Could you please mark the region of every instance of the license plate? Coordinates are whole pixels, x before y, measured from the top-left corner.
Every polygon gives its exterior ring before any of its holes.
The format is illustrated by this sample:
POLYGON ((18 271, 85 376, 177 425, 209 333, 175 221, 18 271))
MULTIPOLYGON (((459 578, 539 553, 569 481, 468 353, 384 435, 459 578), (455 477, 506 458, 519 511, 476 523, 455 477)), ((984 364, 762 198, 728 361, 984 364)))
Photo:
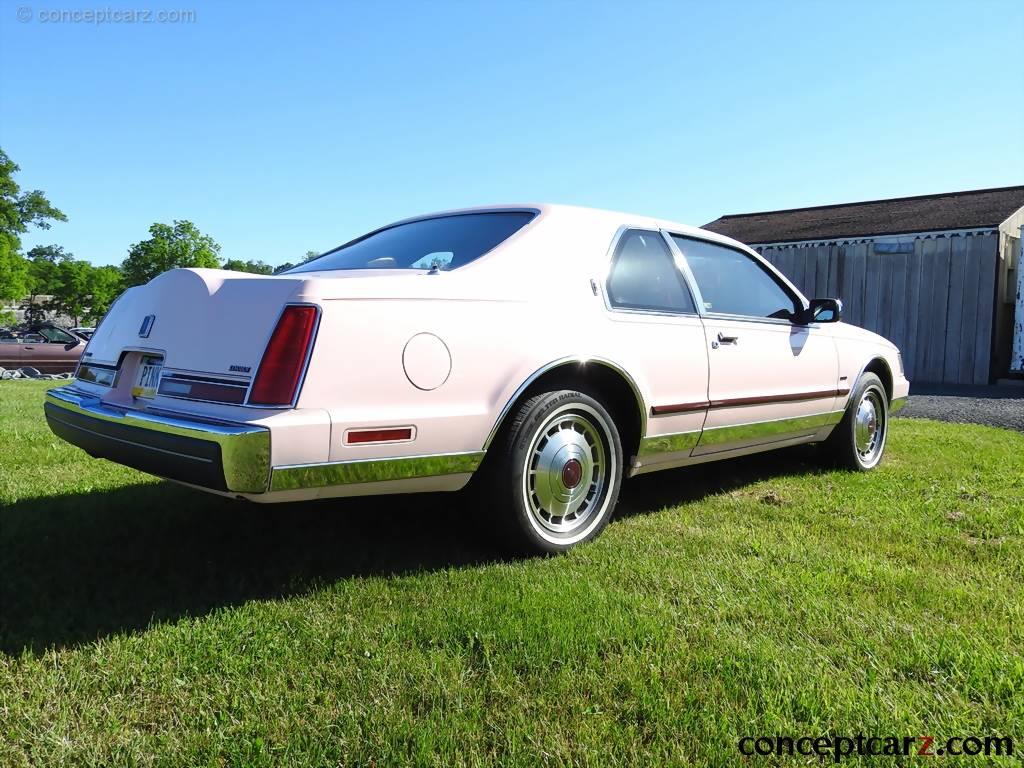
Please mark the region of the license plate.
POLYGON ((158 390, 163 361, 162 357, 152 356, 144 356, 141 360, 139 374, 136 385, 132 389, 132 397, 151 399, 155 397, 158 390))

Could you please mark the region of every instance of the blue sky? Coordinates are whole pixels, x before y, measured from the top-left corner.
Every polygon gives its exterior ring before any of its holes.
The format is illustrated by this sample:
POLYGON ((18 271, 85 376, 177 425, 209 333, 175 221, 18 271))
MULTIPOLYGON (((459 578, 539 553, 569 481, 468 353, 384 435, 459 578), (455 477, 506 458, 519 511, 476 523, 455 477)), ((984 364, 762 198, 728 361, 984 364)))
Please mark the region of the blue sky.
POLYGON ((457 206, 497 202, 550 201, 634 211, 700 225, 721 214, 1024 183, 1024 2, 972 2, 552 2, 478 3, 461 0, 292 4, 206 2, 77 4, 71 0, 1 0, 0 16, 0 144, 21 167, 20 185, 44 190, 70 221, 24 239, 27 246, 53 241, 96 263, 119 263, 152 222, 188 218, 223 245, 222 256, 281 263, 407 215, 457 206), (42 22, 41 11, 134 8, 195 10, 193 23, 42 22), (32 8, 30 21, 18 21, 21 7, 32 8))

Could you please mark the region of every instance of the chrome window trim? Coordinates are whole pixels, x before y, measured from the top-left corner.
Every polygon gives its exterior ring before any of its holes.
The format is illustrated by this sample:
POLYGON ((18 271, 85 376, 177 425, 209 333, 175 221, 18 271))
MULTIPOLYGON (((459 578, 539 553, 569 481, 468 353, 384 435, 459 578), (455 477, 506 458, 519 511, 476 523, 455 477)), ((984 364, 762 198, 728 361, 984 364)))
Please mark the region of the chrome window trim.
POLYGON ((604 268, 604 273, 600 280, 601 292, 605 308, 608 312, 641 315, 646 315, 666 317, 679 317, 700 318, 700 307, 697 302, 698 295, 694 294, 691 285, 680 270, 680 265, 676 257, 676 251, 669 246, 669 253, 682 278, 683 287, 687 290, 695 307, 696 312, 676 311, 666 309, 658 310, 653 310, 614 306, 611 301, 608 284, 610 280, 618 246, 625 234, 632 231, 658 233, 663 231, 655 227, 651 228, 627 224, 619 227, 616 231, 606 254, 604 268))
POLYGON ((91 419, 218 443, 221 450, 221 460, 226 486, 231 493, 261 493, 266 491, 270 476, 270 431, 266 427, 191 417, 185 418, 117 408, 102 403, 98 397, 70 386, 47 390, 45 401, 51 405, 91 419))
POLYGON ((726 313, 718 313, 710 312, 702 316, 706 319, 734 322, 749 322, 788 327, 805 328, 819 328, 821 324, 815 323, 801 324, 782 318, 761 317, 746 315, 738 315, 726 313))
MULTIPOLYGON (((779 318, 770 318, 753 315, 736 315, 729 313, 721 313, 707 312, 695 277, 689 265, 685 255, 675 242, 675 238, 697 241, 737 252, 754 260, 776 283, 780 283, 783 290, 797 300, 805 311, 809 306, 809 301, 795 285, 782 273, 762 256, 748 247, 741 248, 702 237, 663 229, 662 231, 675 247, 685 267, 685 272, 692 281, 697 293, 702 298, 697 308, 702 317, 719 317, 783 323, 790 325, 799 325, 792 321, 779 318)), ((800 323, 800 327, 808 326, 800 323)))
POLYGON ((471 473, 478 468, 484 456, 484 451, 444 453, 375 459, 367 459, 274 466, 271 472, 270 491, 284 491, 365 483, 384 482, 471 473))
POLYGON ((568 356, 551 361, 535 370, 513 393, 501 410, 486 439, 483 446, 484 451, 488 450, 502 424, 516 402, 529 386, 541 376, 550 371, 562 366, 574 364, 584 365, 588 363, 596 363, 609 368, 623 377, 632 390, 640 411, 640 436, 646 435, 647 429, 648 407, 639 388, 634 379, 624 368, 613 361, 598 357, 568 356))
POLYGON ((688 318, 696 321, 700 321, 700 316, 692 313, 683 313, 667 311, 649 310, 613 307, 609 309, 606 304, 606 308, 610 312, 620 315, 635 315, 656 318, 660 317, 677 319, 682 318, 688 318))
POLYGON ((660 229, 661 234, 673 255, 677 268, 683 276, 696 306, 698 314, 702 319, 705 315, 703 298, 698 284, 681 250, 675 242, 670 231, 665 229, 660 229))

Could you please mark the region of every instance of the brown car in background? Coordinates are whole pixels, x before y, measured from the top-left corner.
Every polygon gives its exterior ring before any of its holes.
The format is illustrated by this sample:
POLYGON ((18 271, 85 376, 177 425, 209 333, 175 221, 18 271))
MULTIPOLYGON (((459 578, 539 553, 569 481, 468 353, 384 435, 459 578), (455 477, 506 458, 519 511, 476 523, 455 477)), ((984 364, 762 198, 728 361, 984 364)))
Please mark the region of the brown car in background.
POLYGON ((15 369, 26 367, 36 368, 42 373, 62 373, 74 371, 86 345, 86 340, 70 332, 54 326, 41 326, 31 330, 23 331, 0 331, 0 368, 15 369))

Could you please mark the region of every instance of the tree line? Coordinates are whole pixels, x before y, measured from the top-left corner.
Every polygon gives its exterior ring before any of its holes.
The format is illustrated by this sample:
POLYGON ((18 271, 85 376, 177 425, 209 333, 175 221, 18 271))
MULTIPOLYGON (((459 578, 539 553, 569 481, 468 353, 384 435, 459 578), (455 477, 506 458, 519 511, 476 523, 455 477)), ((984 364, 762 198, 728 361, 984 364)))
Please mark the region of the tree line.
MULTIPOLYGON (((0 147, 0 307, 15 304, 24 309, 29 322, 38 322, 50 311, 75 319, 75 324, 95 322, 104 315, 112 302, 127 288, 145 283, 168 269, 183 267, 217 268, 259 274, 275 274, 294 267, 296 263, 285 263, 276 268, 260 260, 222 259, 220 245, 188 220, 175 220, 170 224, 155 222, 149 229, 149 237, 130 246, 127 256, 120 265, 95 266, 54 244, 34 247, 23 253, 21 236, 32 228, 48 230, 53 222, 67 221, 66 215, 50 203, 41 190, 23 191, 13 177, 20 169, 0 147)), ((0 325, 13 322, 13 313, 0 311, 0 325)), ((319 255, 309 250, 299 264, 319 255)))

